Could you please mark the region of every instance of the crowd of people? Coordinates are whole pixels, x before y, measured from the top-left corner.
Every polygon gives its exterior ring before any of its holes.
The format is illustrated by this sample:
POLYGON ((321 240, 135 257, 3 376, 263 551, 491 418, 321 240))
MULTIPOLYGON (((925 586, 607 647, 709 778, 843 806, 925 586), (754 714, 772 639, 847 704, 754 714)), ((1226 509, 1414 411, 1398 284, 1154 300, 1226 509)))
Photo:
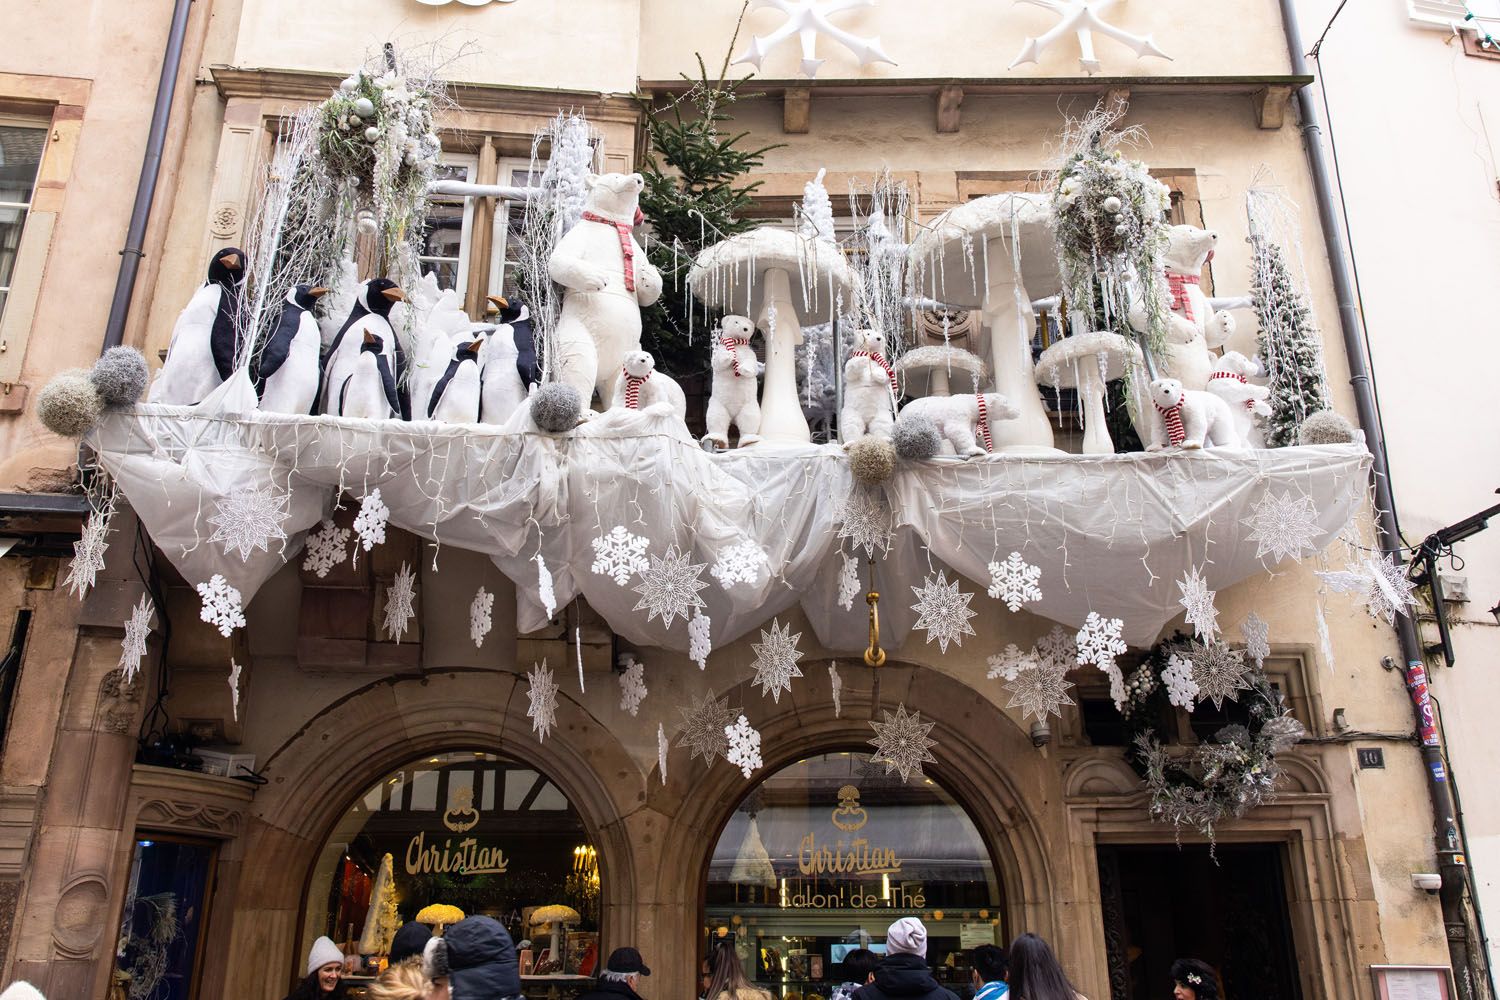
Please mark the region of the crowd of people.
MULTIPOLYGON (((389 966, 368 989, 371 1000, 522 1000, 522 986, 517 951, 505 927, 491 918, 473 915, 453 925, 437 937, 424 925, 411 922, 400 929, 392 945, 389 966)), ((927 929, 920 920, 906 916, 888 928, 884 956, 867 949, 852 950, 842 961, 842 981, 833 991, 831 1000, 961 1000, 954 992, 938 982, 927 962, 927 929)), ((969 951, 975 1000, 1087 1000, 1073 986, 1051 946, 1037 934, 1023 933, 1007 949, 985 944, 969 951)), ((332 940, 322 936, 311 947, 306 975, 286 1000, 345 1000, 344 957, 332 940)), ((700 1000, 773 1000, 772 995, 749 980, 731 942, 713 947, 700 1000)), ((621 947, 611 953, 595 984, 577 1000, 642 1000, 636 987, 651 972, 636 947, 621 947)), ((1196 959, 1178 959, 1171 968, 1172 1000, 1222 1000, 1217 977, 1209 964, 1196 959)))

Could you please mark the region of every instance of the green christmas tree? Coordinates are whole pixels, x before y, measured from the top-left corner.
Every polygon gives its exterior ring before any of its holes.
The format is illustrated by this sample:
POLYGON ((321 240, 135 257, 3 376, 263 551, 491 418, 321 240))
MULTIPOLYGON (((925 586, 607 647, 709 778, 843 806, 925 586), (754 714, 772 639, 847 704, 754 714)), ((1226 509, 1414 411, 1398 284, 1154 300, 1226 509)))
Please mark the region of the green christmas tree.
POLYGON ((751 227, 752 221, 741 218, 761 182, 743 182, 744 175, 763 164, 763 154, 777 147, 741 148, 747 132, 729 133, 725 125, 733 120, 726 109, 742 96, 739 91, 749 78, 726 82, 727 59, 717 81, 711 81, 699 56, 700 77, 683 97, 662 107, 645 106, 649 153, 642 172, 646 182, 639 204, 654 233, 647 255, 663 275, 664 292, 656 304, 643 311, 643 346, 653 352, 660 368, 679 377, 708 370, 707 323, 701 309, 689 323, 694 304, 685 280, 693 259, 701 249, 751 227), (690 347, 689 328, 696 334, 690 347))
POLYGON ((1267 446, 1280 447, 1296 444, 1298 427, 1309 414, 1329 408, 1326 375, 1322 360, 1321 341, 1306 300, 1293 281, 1280 247, 1262 235, 1251 236, 1253 263, 1252 294, 1259 324, 1258 347, 1269 378, 1271 416, 1264 419, 1267 446))

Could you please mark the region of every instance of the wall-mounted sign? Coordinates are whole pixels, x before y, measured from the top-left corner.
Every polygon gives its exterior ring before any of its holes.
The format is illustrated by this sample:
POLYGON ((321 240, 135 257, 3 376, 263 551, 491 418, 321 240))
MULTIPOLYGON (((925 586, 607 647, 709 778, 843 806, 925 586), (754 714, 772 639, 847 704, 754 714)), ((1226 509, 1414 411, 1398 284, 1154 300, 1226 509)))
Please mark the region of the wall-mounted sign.
POLYGON ((801 839, 797 856, 798 870, 803 878, 786 881, 781 896, 781 906, 789 908, 835 908, 868 909, 886 907, 918 909, 926 905, 924 887, 920 881, 893 882, 891 876, 901 874, 903 861, 894 847, 873 843, 866 837, 857 835, 869 822, 869 813, 860 805, 860 791, 856 786, 846 785, 839 789, 839 805, 831 811, 830 822, 837 834, 810 830, 801 839), (873 879, 878 876, 879 883, 838 884, 840 879, 873 879))

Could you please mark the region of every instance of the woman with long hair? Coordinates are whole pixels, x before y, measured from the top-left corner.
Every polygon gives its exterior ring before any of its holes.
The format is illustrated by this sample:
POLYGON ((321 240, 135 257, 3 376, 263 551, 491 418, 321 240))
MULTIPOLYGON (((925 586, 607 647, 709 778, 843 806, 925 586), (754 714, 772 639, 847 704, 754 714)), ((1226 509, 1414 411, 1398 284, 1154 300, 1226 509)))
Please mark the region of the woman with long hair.
POLYGON ((325 936, 321 936, 313 944, 307 964, 307 975, 293 990, 285 1000, 342 1000, 345 996, 345 984, 343 980, 344 956, 333 942, 325 936))
POLYGON ((743 968, 732 943, 726 942, 715 946, 710 957, 710 974, 708 986, 704 994, 704 1000, 770 1000, 770 994, 754 985, 744 974, 743 968))
POLYGON ((1068 979, 1052 949, 1041 937, 1031 933, 1023 933, 1015 939, 1009 950, 1009 979, 1010 995, 1019 1000, 1083 1000, 1068 979))
POLYGON ((1175 960, 1169 972, 1174 985, 1173 994, 1174 1000, 1220 1000, 1217 978, 1213 968, 1201 960, 1188 958, 1175 960))

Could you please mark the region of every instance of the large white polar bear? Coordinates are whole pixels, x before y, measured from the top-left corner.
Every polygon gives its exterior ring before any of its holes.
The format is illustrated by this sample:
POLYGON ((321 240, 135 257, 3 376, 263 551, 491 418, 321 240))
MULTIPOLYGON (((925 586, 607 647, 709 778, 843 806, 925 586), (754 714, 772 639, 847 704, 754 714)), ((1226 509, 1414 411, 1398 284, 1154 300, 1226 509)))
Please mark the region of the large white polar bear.
MULTIPOLYGON (((1212 257, 1217 239, 1217 233, 1188 225, 1175 225, 1168 229, 1168 245, 1164 255, 1164 284, 1160 305, 1166 333, 1166 357, 1161 359, 1163 374, 1179 380, 1189 390, 1204 391, 1216 365, 1210 349, 1221 347, 1233 335, 1236 325, 1233 316, 1227 312, 1214 310, 1199 284, 1202 269, 1212 257)), ((1144 334, 1150 326, 1143 301, 1137 300, 1128 317, 1132 327, 1144 334)))
POLYGON ((560 240, 548 261, 550 278, 564 288, 562 309, 555 334, 557 353, 553 364, 558 380, 577 389, 585 403, 598 391, 601 409, 611 406, 614 385, 628 352, 641 350, 641 307, 655 303, 662 292, 662 277, 631 232, 641 220, 637 202, 645 181, 639 173, 588 175, 586 209, 580 221, 560 240))

